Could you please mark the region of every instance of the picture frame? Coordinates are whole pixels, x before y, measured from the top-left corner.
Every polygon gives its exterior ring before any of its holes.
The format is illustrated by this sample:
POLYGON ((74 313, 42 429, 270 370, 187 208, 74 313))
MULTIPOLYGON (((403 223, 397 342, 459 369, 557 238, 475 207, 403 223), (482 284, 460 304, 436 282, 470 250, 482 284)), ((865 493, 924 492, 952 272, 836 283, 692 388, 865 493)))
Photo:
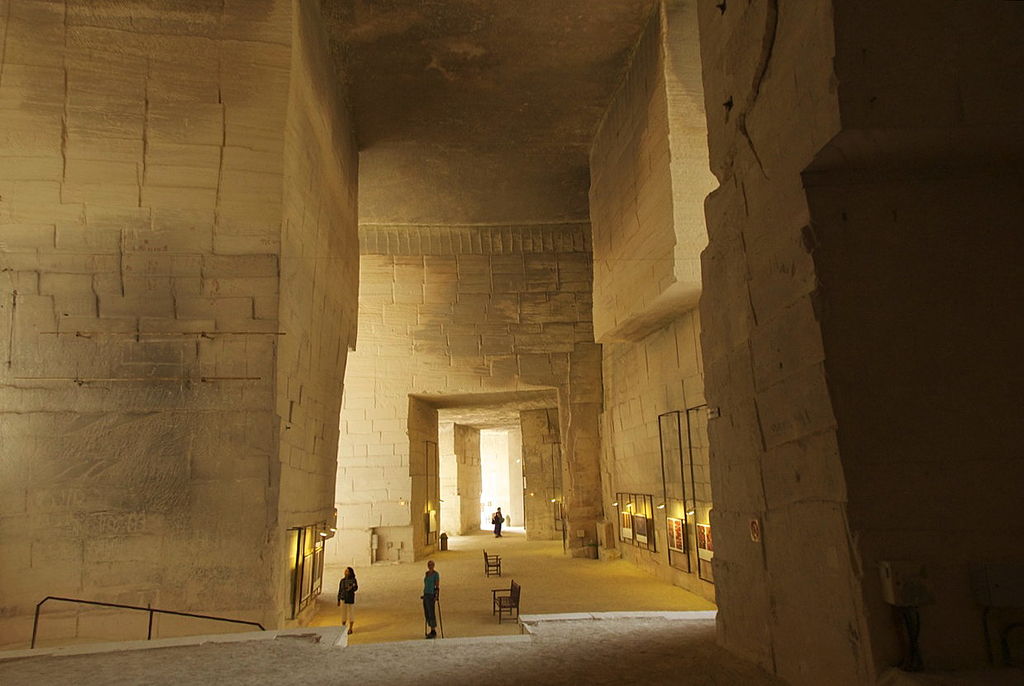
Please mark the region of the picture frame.
POLYGON ((627 541, 634 541, 633 524, 633 518, 631 513, 627 511, 620 512, 620 539, 627 541))
POLYGON ((667 517, 668 543, 668 549, 682 553, 686 553, 686 526, 682 519, 671 517, 667 517))
POLYGON ((639 514, 635 514, 633 517, 633 525, 634 537, 637 542, 643 544, 648 544, 648 520, 645 515, 639 514))
POLYGON ((699 559, 710 561, 714 555, 713 541, 710 524, 706 524, 696 523, 696 545, 699 559))

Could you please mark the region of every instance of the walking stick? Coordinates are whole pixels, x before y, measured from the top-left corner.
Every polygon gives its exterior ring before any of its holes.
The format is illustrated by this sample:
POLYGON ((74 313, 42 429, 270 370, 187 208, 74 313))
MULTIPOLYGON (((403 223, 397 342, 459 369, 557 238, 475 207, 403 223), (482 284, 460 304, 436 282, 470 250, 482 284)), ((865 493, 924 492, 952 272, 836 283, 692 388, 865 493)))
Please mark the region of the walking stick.
POLYGON ((439 595, 439 591, 435 596, 435 600, 437 611, 437 615, 438 623, 440 631, 440 635, 443 640, 444 636, 443 620, 441 612, 441 607, 439 595))

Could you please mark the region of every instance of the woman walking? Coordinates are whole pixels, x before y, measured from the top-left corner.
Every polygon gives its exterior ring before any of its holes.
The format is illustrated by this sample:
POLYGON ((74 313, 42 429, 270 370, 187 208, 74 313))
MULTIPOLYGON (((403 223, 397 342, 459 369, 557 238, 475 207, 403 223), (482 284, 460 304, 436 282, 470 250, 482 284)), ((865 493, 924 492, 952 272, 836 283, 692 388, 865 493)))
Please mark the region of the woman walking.
POLYGON ((358 588, 355 572, 352 567, 346 567, 344 574, 339 584, 338 599, 338 605, 342 607, 341 617, 343 626, 348 625, 347 634, 353 634, 355 594, 358 588))

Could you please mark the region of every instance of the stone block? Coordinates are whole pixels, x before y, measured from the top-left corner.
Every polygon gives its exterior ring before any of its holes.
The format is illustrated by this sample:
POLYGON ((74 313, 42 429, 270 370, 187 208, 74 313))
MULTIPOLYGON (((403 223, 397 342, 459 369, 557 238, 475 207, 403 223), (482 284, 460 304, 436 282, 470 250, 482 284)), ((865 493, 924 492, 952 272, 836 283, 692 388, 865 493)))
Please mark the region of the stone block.
POLYGON ((156 101, 151 103, 147 111, 146 126, 147 139, 157 143, 205 145, 219 145, 223 142, 225 129, 224 106, 218 103, 212 103, 156 101))
POLYGON ((51 224, 1 224, 0 229, 0 247, 4 252, 15 251, 20 249, 33 250, 41 248, 50 248, 54 246, 55 236, 55 227, 51 224))
POLYGON ((755 384, 758 388, 766 388, 792 374, 802 367, 823 362, 824 356, 819 323, 809 298, 803 298, 781 312, 775 317, 763 323, 753 332, 751 343, 755 384))
POLYGON ((810 365, 794 373, 778 383, 757 393, 757 405, 766 447, 771 448, 796 439, 834 427, 835 420, 824 376, 824 370, 818 365, 810 365))
POLYGON ((203 319, 212 317, 219 321, 223 319, 244 319, 252 316, 252 299, 247 297, 221 297, 199 296, 197 297, 181 297, 175 299, 175 315, 182 318, 191 319, 203 319))
POLYGON ((185 188, 161 186, 146 182, 142 187, 141 196, 141 204, 156 209, 190 210, 211 211, 217 206, 218 195, 216 189, 200 187, 185 188))

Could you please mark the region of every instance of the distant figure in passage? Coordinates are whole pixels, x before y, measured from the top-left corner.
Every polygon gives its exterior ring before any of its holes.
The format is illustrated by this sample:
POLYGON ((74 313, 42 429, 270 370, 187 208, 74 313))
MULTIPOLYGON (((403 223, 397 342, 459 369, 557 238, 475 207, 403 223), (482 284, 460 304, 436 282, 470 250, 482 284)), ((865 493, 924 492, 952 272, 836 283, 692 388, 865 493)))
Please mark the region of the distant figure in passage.
POLYGON ((342 607, 342 626, 348 625, 348 634, 353 634, 355 594, 358 588, 355 572, 352 567, 346 567, 344 574, 339 584, 338 597, 338 605, 342 607))
POLYGON ((500 507, 498 507, 496 511, 492 516, 491 522, 494 527, 494 531, 495 537, 502 537, 501 531, 502 525, 505 520, 502 514, 500 507))
POLYGON ((435 564, 433 560, 427 561, 427 569, 424 579, 423 595, 421 597, 423 605, 425 620, 430 630, 425 637, 429 639, 435 639, 437 634, 436 629, 437 624, 436 617, 436 605, 439 593, 439 574, 435 569, 435 564))

